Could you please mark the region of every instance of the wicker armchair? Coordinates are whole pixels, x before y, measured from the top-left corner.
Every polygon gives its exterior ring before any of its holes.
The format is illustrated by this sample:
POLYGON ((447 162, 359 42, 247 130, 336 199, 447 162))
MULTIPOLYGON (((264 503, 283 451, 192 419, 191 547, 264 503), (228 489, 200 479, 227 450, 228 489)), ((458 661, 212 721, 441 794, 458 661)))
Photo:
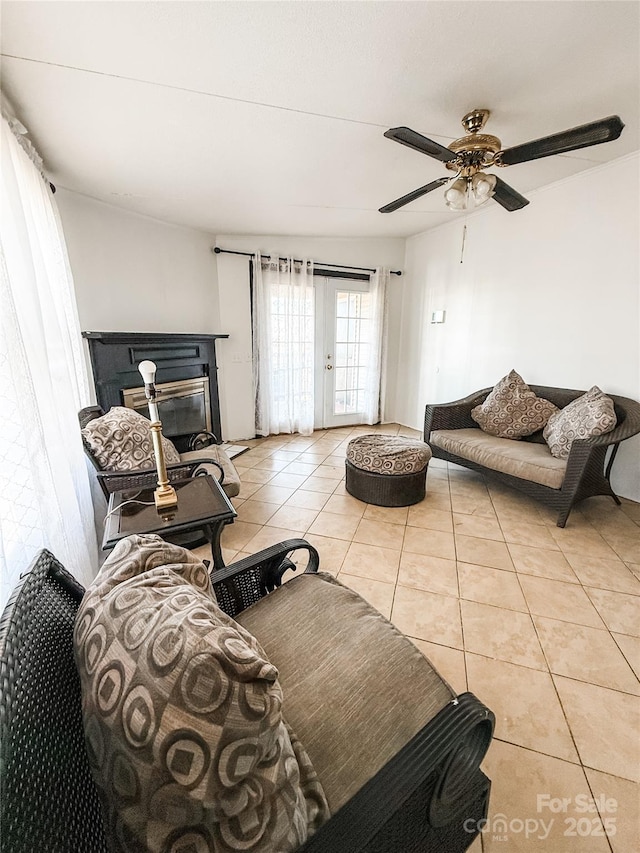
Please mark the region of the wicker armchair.
MULTIPOLYGON (((85 751, 81 711, 80 683, 74 660, 72 636, 75 615, 84 590, 48 551, 41 551, 10 600, 0 622, 0 822, 4 847, 12 853, 106 853, 108 846, 98 797, 85 751)), ((299 853, 459 853, 470 847, 486 814, 490 783, 478 768, 492 736, 493 714, 468 692, 450 702, 300 848, 299 853)), ((318 554, 305 540, 288 540, 216 573, 211 578, 220 603, 235 613, 255 601, 257 607, 269 604, 268 592, 277 588, 284 571, 294 565, 287 559, 292 550, 305 548, 309 555, 305 574, 317 572, 318 554)))
MULTIPOLYGON (((608 433, 591 438, 576 440, 572 444, 561 488, 555 488, 495 470, 445 450, 430 441, 431 431, 479 428, 471 416, 471 410, 485 400, 493 388, 485 388, 463 399, 449 403, 427 405, 425 410, 424 439, 431 447, 433 457, 443 459, 480 472, 521 491, 527 495, 546 504, 558 512, 557 526, 563 528, 574 504, 591 496, 604 495, 612 497, 616 503, 621 504, 610 483, 610 474, 620 443, 624 440, 640 433, 640 404, 631 399, 611 394, 617 419, 617 426, 608 433)), ((544 386, 530 385, 531 390, 538 396, 549 400, 561 409, 586 392, 582 391, 544 386)), ((520 440, 545 444, 541 431, 520 440)))
MULTIPOLYGON (((202 432, 189 437, 189 451, 181 455, 181 462, 166 465, 170 482, 187 479, 200 473, 208 473, 217 478, 228 497, 235 497, 239 493, 240 481, 236 469, 223 450, 217 446, 217 437, 212 433, 202 432), (210 453, 206 452, 207 447, 211 448, 210 453)), ((97 479, 107 500, 112 492, 124 490, 137 490, 156 487, 157 473, 155 467, 141 468, 134 471, 123 471, 103 470, 83 437, 83 447, 95 470, 97 479)), ((81 409, 78 415, 81 430, 91 421, 104 414, 103 409, 97 405, 81 409)))

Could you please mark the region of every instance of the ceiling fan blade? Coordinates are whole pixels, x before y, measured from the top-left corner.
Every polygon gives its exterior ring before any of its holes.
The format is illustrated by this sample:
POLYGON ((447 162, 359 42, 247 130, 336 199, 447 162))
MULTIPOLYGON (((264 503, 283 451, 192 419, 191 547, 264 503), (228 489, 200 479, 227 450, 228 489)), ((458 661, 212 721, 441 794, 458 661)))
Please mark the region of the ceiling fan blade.
POLYGON ((443 162, 453 161, 457 158, 456 154, 438 143, 423 136, 407 127, 392 128, 385 132, 384 136, 443 162))
POLYGON ((559 133, 506 149, 500 153, 500 162, 504 165, 512 165, 544 157, 568 152, 574 150, 615 140, 620 136, 624 125, 619 116, 614 115, 594 122, 563 131, 559 133))
POLYGON ((493 200, 509 211, 515 211, 529 204, 529 200, 525 198, 498 177, 494 189, 493 200))
POLYGON ((385 213, 390 213, 432 191, 442 186, 451 179, 448 177, 444 177, 421 187, 403 196, 380 208, 378 212, 385 213))

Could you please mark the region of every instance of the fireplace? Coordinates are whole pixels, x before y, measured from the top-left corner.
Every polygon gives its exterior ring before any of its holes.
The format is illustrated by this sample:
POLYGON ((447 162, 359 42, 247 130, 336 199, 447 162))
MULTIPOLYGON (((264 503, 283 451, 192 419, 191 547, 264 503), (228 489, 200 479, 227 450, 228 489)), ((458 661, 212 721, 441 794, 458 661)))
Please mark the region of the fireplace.
POLYGON ((218 338, 226 339, 228 335, 171 334, 150 333, 82 332, 88 343, 98 404, 106 411, 113 406, 128 406, 148 416, 147 404, 138 368, 140 361, 150 360, 157 364, 156 385, 158 391, 159 411, 163 426, 163 433, 173 441, 180 452, 187 450, 188 436, 204 430, 212 432, 222 442, 218 391, 215 343, 218 338))

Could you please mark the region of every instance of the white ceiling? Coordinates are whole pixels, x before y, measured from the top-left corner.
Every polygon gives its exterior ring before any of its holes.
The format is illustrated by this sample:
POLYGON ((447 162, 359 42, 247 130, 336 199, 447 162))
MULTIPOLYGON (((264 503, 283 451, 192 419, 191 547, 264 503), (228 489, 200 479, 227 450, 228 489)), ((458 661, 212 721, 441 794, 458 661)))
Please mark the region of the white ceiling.
POLYGON ((506 147, 617 113, 627 125, 618 141, 509 168, 499 175, 522 194, 640 148, 640 3, 613 0, 421 2, 237 2, 11 2, 2 2, 2 86, 31 135, 55 183, 132 211, 215 233, 276 234, 331 236, 409 236, 460 215, 447 210, 439 190, 390 215, 376 212, 382 205, 446 173, 441 163, 382 137, 387 128, 404 124, 445 145, 464 133, 459 120, 470 108, 487 107, 493 112, 485 131, 499 136, 506 147))

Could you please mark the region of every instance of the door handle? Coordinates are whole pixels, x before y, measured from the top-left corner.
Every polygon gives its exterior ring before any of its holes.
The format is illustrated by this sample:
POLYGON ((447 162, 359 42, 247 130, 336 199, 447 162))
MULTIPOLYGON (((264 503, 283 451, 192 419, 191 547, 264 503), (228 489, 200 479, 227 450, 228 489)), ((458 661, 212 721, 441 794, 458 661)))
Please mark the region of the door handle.
POLYGON ((334 367, 330 364, 329 364, 325 366, 327 370, 332 370, 333 368, 334 367))

